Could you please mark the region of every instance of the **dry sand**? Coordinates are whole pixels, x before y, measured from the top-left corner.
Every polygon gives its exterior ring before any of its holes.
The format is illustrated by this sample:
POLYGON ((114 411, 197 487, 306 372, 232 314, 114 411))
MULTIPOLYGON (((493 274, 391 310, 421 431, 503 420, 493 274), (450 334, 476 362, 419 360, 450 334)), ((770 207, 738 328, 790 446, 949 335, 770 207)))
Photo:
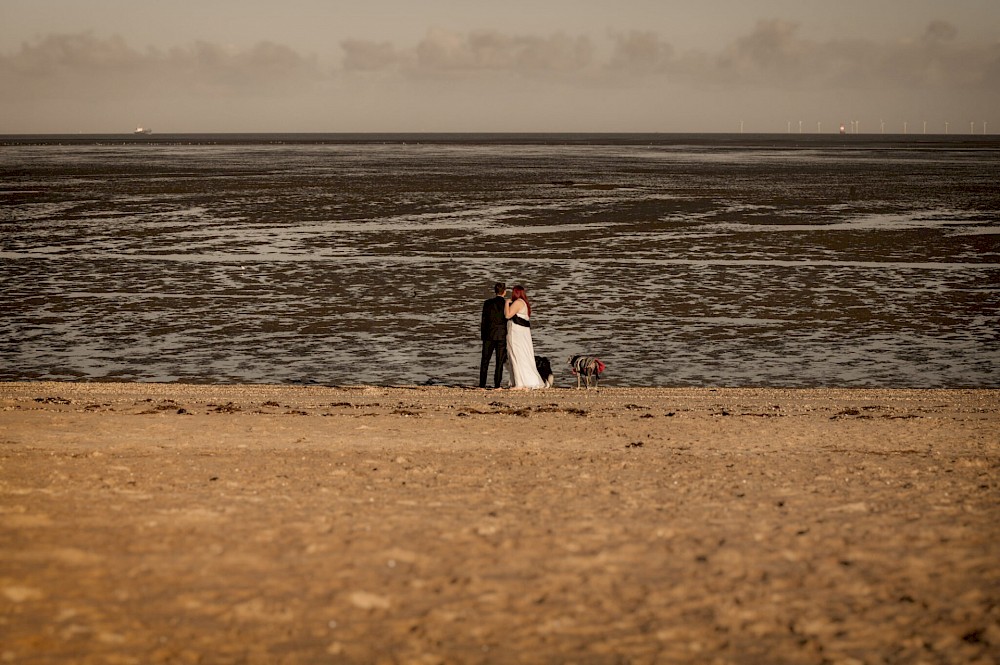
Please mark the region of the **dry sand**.
POLYGON ((553 389, 528 393, 451 388, 347 388, 125 384, 0 383, 0 662, 27 663, 998 663, 1000 647, 1000 391, 693 389, 553 389))

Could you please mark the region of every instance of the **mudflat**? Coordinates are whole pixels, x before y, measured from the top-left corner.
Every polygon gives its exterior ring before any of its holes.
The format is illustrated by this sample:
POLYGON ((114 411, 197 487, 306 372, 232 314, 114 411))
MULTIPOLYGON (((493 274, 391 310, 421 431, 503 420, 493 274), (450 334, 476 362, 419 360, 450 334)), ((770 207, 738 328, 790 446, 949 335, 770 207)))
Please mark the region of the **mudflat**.
POLYGON ((322 387, 35 382, 0 383, 0 662, 32 663, 1000 663, 1000 390, 552 389, 528 392, 429 387, 322 387))

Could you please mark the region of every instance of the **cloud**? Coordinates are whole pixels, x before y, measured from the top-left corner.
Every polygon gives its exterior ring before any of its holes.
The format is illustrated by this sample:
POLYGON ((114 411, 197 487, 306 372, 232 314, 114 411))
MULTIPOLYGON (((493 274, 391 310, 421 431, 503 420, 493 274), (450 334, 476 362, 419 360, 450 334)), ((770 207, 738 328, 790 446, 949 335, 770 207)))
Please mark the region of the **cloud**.
POLYGON ((724 86, 734 89, 763 87, 789 91, 897 89, 935 89, 988 88, 1000 84, 1000 46, 957 43, 958 32, 950 23, 938 20, 931 22, 923 34, 911 40, 879 43, 862 40, 814 41, 799 37, 799 24, 781 20, 760 21, 754 29, 717 52, 694 51, 679 53, 654 32, 634 32, 614 36, 613 52, 607 67, 619 77, 657 76, 677 82, 707 86, 724 86))
POLYGON ((715 59, 716 74, 729 81, 750 79, 759 82, 763 79, 800 82, 808 76, 816 76, 815 62, 822 48, 816 44, 799 39, 796 35, 798 25, 786 21, 774 20, 760 22, 754 31, 738 40, 715 59))
POLYGON ((0 57, 0 85, 9 90, 18 90, 18 97, 79 98, 133 97, 137 95, 175 95, 182 91, 210 95, 270 95, 318 79, 322 73, 314 58, 299 54, 289 47, 269 42, 261 42, 245 49, 234 49, 206 42, 197 42, 187 47, 161 51, 153 49, 142 51, 131 48, 119 35, 101 39, 86 31, 85 33, 50 35, 32 43, 23 44, 18 52, 0 57))
POLYGON ((737 40, 696 72, 706 80, 729 84, 763 85, 784 89, 808 90, 823 89, 921 89, 932 88, 951 89, 984 87, 996 82, 996 68, 1000 58, 1000 50, 996 45, 982 46, 954 43, 958 30, 944 21, 933 21, 921 37, 903 41, 879 43, 862 40, 836 40, 820 42, 800 38, 798 24, 779 20, 760 21, 752 32, 737 40))
POLYGON ((956 28, 948 22, 941 20, 932 20, 928 26, 924 36, 925 39, 931 41, 949 41, 954 40, 957 36, 958 32, 956 28))
POLYGON ((102 100, 106 99, 279 97, 287 100, 322 91, 348 93, 353 80, 370 76, 372 84, 393 79, 418 85, 431 79, 469 83, 469 90, 482 91, 488 84, 512 86, 521 81, 559 82, 563 87, 650 90, 664 87, 758 92, 768 90, 804 93, 834 90, 972 91, 983 97, 1000 89, 1000 43, 964 43, 954 26, 943 20, 931 21, 923 32, 905 40, 879 42, 868 40, 813 40, 803 37, 797 24, 777 19, 758 22, 753 28, 721 49, 680 51, 655 32, 639 30, 605 35, 603 39, 562 33, 543 35, 512 34, 494 30, 459 32, 433 28, 412 46, 358 39, 341 41, 342 59, 320 65, 316 57, 266 40, 242 49, 202 41, 166 50, 134 48, 119 36, 99 37, 92 33, 54 34, 23 44, 18 51, 0 55, 0 84, 14 100, 51 99, 102 100))
POLYGON ((343 68, 348 71, 377 71, 390 69, 404 62, 405 58, 390 42, 378 42, 359 40, 345 40, 341 45, 345 53, 343 68))
POLYGON ((412 49, 398 50, 386 43, 349 40, 341 44, 345 53, 344 68, 349 71, 372 71, 397 70, 412 76, 448 76, 457 77, 495 73, 504 73, 527 77, 532 77, 556 74, 567 75, 578 74, 594 63, 594 46, 590 38, 585 36, 570 36, 560 33, 547 36, 511 35, 495 31, 477 31, 462 33, 439 29, 433 29, 412 49))
POLYGON ((906 41, 833 40, 816 42, 802 37, 797 23, 777 19, 760 21, 753 29, 718 51, 679 51, 653 31, 634 31, 610 35, 610 52, 600 58, 598 45, 590 37, 555 34, 544 37, 506 34, 494 31, 462 33, 433 29, 412 48, 400 48, 387 43, 352 40, 342 43, 345 71, 390 72, 406 77, 446 76, 462 77, 504 74, 525 79, 552 75, 589 84, 602 81, 616 87, 651 83, 650 78, 687 85, 762 88, 807 92, 826 89, 941 89, 984 88, 1000 83, 1000 45, 978 45, 959 42, 956 28, 942 19, 931 22, 924 33, 906 41))
POLYGON ((632 31, 626 34, 613 34, 614 48, 609 65, 612 69, 620 71, 654 73, 667 71, 670 67, 675 54, 674 48, 659 37, 656 33, 648 31, 632 31))

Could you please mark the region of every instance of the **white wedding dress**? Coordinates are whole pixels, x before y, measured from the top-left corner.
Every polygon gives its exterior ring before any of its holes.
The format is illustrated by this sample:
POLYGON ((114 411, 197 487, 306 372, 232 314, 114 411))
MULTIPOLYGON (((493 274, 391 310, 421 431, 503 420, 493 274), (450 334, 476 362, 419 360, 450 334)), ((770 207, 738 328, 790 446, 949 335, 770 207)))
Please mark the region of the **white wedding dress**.
MULTIPOLYGON (((508 319, 507 326, 507 348, 510 382, 512 388, 543 388, 545 384, 536 367, 530 327, 522 326, 508 319)), ((514 315, 528 322, 529 316, 525 313, 518 313, 514 315)))

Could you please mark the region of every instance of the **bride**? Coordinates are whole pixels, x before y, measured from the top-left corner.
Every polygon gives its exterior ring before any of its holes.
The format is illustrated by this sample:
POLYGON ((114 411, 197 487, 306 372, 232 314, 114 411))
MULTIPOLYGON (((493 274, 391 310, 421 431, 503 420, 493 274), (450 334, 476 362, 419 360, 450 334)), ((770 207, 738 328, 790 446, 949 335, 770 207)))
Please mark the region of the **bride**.
POLYGON ((515 389, 524 389, 541 388, 546 385, 536 368, 530 325, 531 306, 522 285, 515 285, 512 291, 512 299, 505 301, 505 316, 507 320, 507 352, 510 369, 511 387, 515 389))

